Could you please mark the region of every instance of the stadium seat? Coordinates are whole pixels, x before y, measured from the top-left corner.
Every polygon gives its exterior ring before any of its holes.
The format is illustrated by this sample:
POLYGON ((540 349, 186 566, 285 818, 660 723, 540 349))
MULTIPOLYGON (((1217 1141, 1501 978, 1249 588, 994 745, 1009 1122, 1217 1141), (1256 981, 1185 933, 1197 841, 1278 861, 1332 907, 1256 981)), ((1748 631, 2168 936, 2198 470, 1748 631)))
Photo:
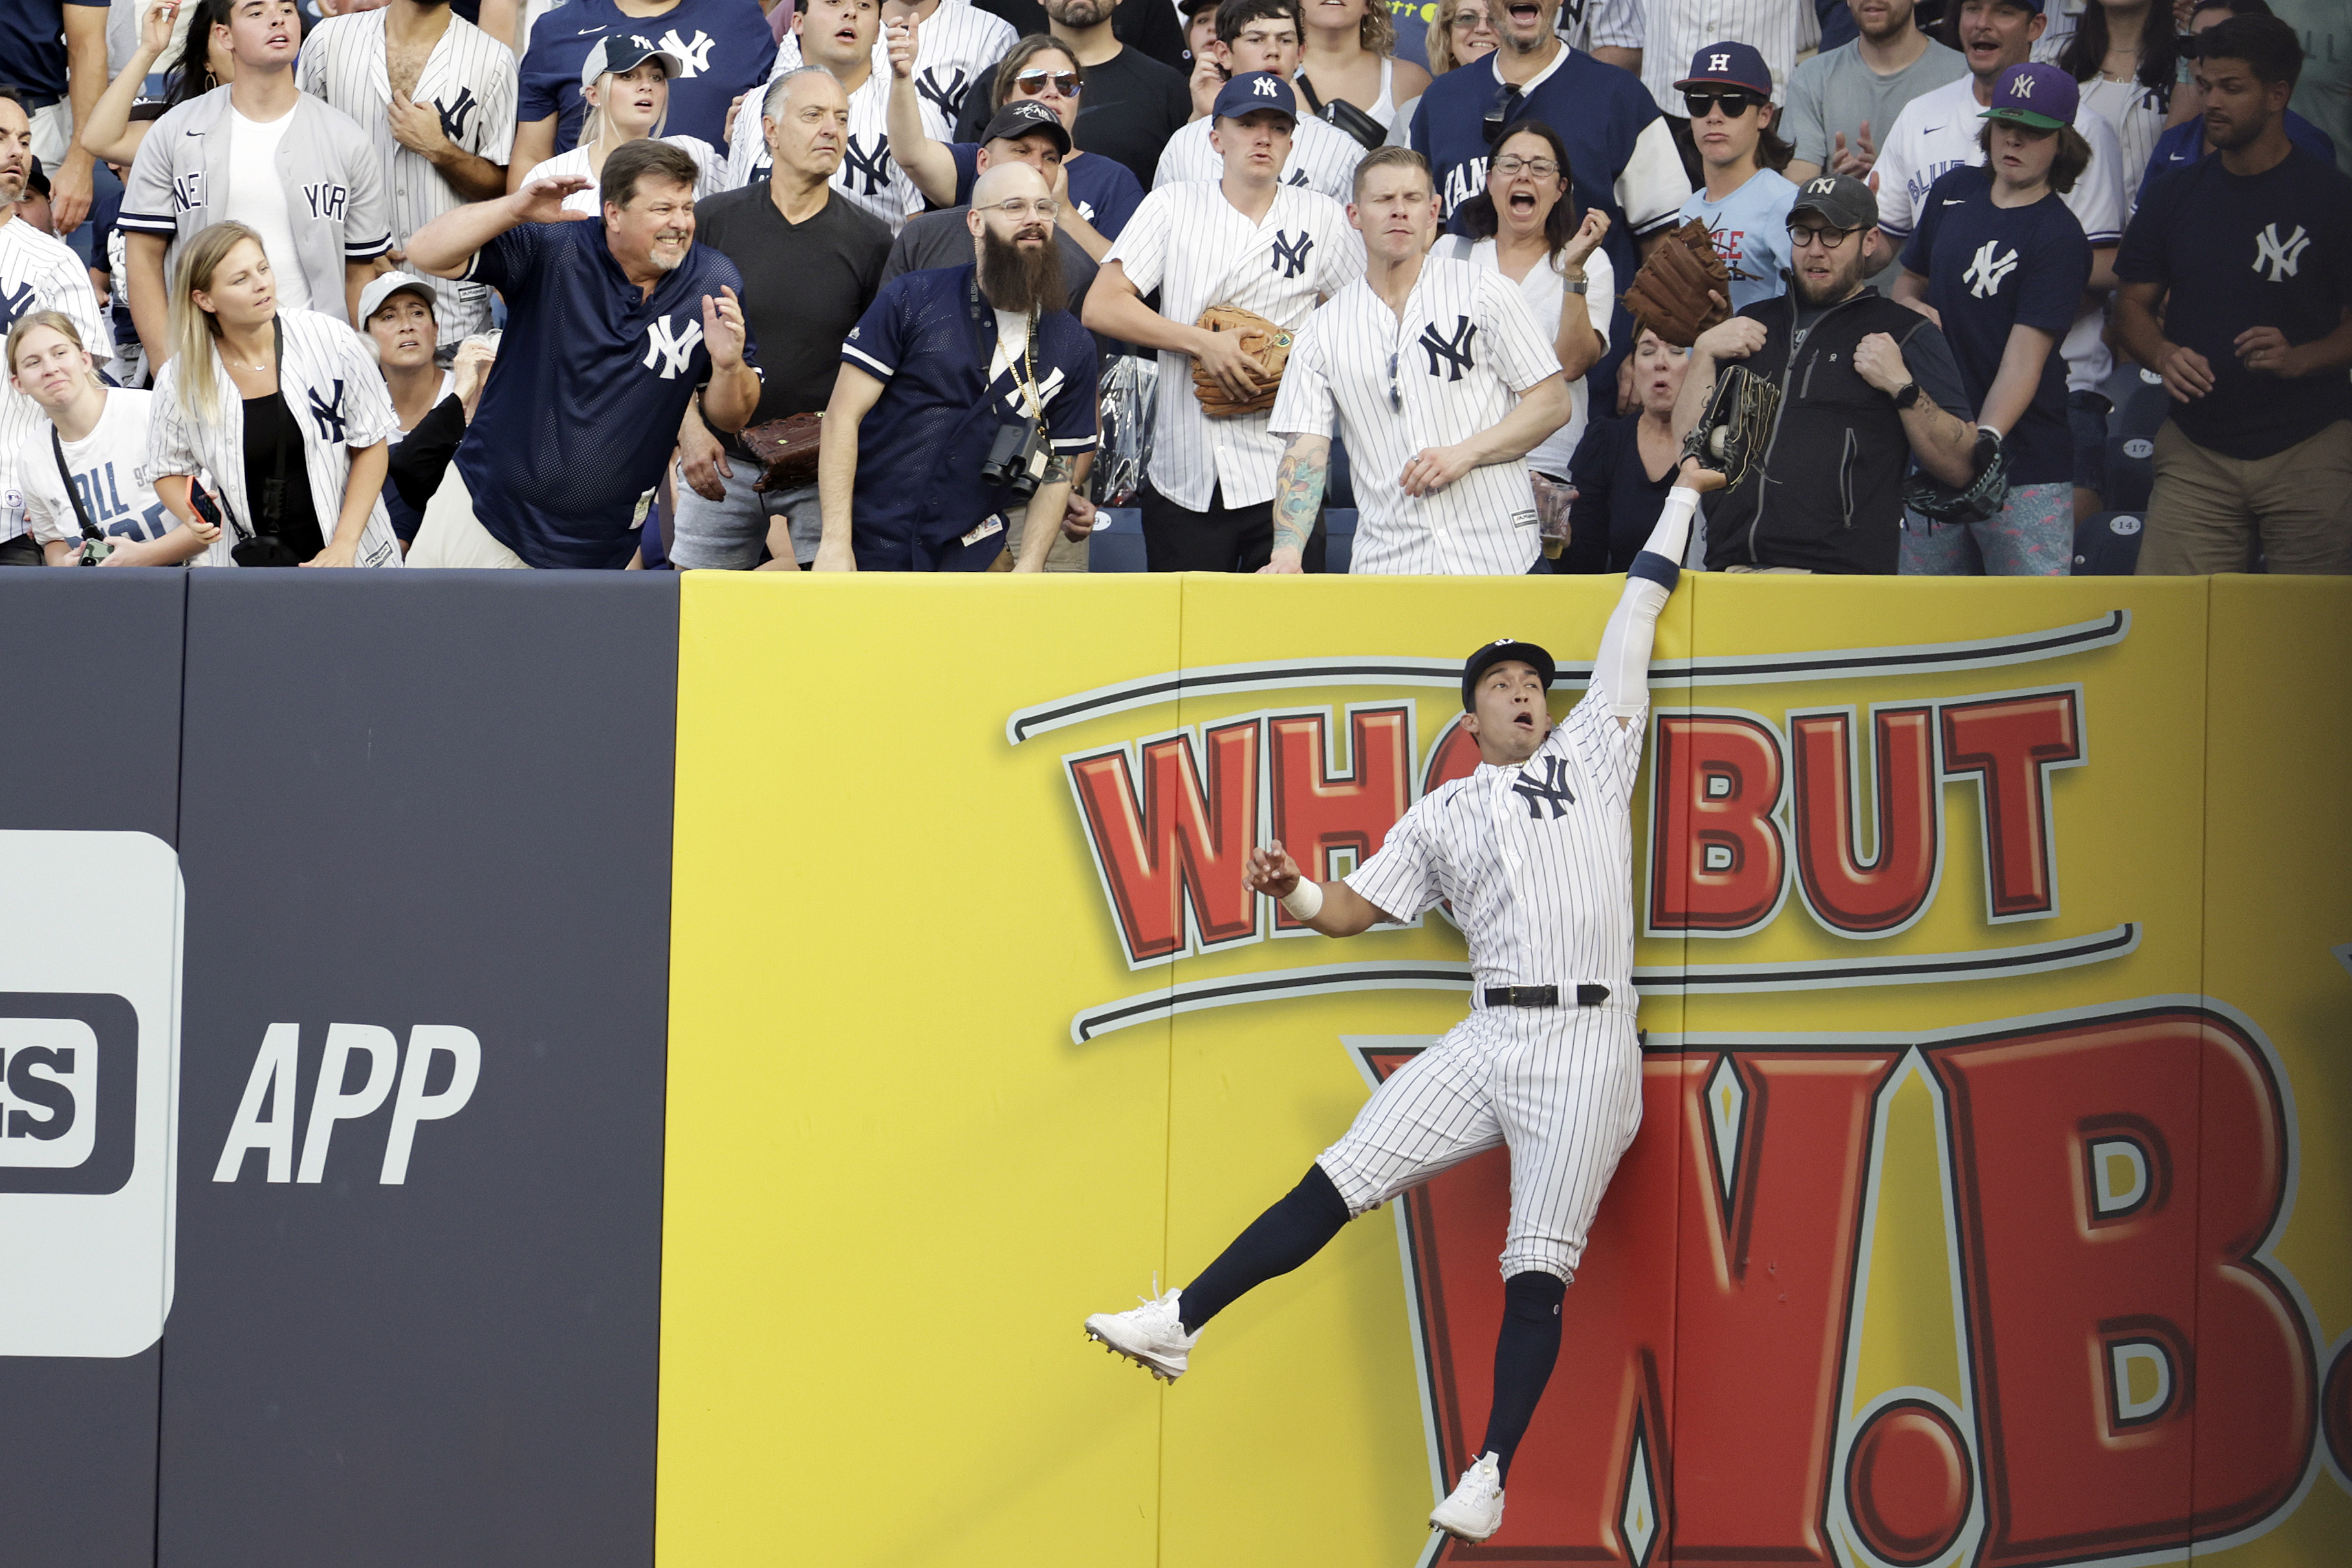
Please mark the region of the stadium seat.
POLYGON ((2147 506, 2152 487, 2152 443, 2149 437, 2126 434, 2111 437, 2107 444, 2105 500, 2116 510, 2138 511, 2147 506))
POLYGON ((1110 521, 1096 530, 1089 540, 1088 570, 1093 573, 1139 572, 1147 571, 1146 552, 1139 510, 1103 508, 1099 515, 1110 521))
POLYGON ((2072 571, 2074 576, 2133 575, 2144 531, 2144 519, 2137 512, 2102 511, 2084 520, 2076 527, 2072 571))
POLYGON ((2138 383, 2126 398, 2118 399, 2116 416, 2111 421, 2111 431, 2126 437, 2152 438, 2169 414, 2172 400, 2158 380, 2152 384, 2147 379, 2148 373, 2138 372, 2138 383))
POLYGON ((1349 571, 1358 512, 1352 509, 1327 508, 1324 514, 1326 539, 1326 574, 1341 574, 1349 571))

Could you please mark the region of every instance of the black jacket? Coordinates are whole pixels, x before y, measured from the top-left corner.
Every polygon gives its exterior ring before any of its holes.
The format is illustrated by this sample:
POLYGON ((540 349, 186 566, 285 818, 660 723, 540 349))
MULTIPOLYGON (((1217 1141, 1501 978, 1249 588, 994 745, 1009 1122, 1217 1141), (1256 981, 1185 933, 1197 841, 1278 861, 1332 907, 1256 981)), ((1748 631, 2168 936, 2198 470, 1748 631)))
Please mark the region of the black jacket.
POLYGON ((1800 337, 1794 291, 1752 304, 1739 313, 1764 323, 1769 336, 1761 351, 1738 363, 1782 386, 1783 400, 1760 468, 1706 508, 1707 567, 1716 571, 1737 565, 1794 567, 1827 574, 1895 574, 1899 566, 1902 483, 1911 465, 1910 445, 1890 395, 1869 385, 1853 367, 1853 348, 1866 336, 1884 331, 1902 344, 1933 324, 1907 307, 1866 289, 1820 315, 1800 337))

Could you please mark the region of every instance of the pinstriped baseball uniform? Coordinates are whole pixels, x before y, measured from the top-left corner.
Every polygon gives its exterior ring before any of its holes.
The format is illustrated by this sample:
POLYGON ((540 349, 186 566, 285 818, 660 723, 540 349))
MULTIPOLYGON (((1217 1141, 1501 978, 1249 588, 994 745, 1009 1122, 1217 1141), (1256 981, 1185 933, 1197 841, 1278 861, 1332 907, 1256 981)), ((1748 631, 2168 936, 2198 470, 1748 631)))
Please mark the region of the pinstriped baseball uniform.
MULTIPOLYGON (((1255 224, 1227 200, 1219 184, 1192 182, 1155 188, 1138 207, 1109 253, 1141 295, 1161 290, 1161 312, 1171 321, 1192 322, 1211 304, 1236 305, 1295 331, 1304 325, 1321 298, 1332 297, 1364 273, 1363 243, 1339 204, 1311 191, 1282 185, 1263 220, 1255 224)), ((1159 494, 1190 510, 1205 512, 1219 488, 1227 509, 1270 501, 1283 444, 1267 432, 1271 412, 1211 420, 1202 414, 1193 390, 1190 356, 1160 351, 1149 479, 1159 494)))
POLYGON ((1504 419, 1528 388, 1561 371, 1555 353, 1507 279, 1470 263, 1432 256, 1424 260, 1401 318, 1360 279, 1316 311, 1294 345, 1269 426, 1276 436, 1337 434, 1348 446, 1360 511, 1350 571, 1369 573, 1451 574, 1526 573, 1540 552, 1533 493, 1524 459, 1476 467, 1433 494, 1408 497, 1399 481, 1406 466, 1420 450, 1455 445, 1504 419))
MULTIPOLYGON (((313 303, 341 321, 346 310, 345 264, 372 259, 392 247, 382 164, 366 132, 347 115, 308 93, 299 95, 279 144, 278 171, 298 265, 313 303)), ((168 278, 181 243, 215 222, 230 219, 231 88, 226 85, 180 105, 152 122, 128 177, 119 226, 125 230, 166 238, 165 271, 168 278)))
MULTIPOLYGON (((299 88, 342 111, 365 131, 382 163, 394 248, 404 248, 410 235, 466 201, 423 154, 400 143, 391 131, 385 10, 331 16, 305 37, 297 68, 299 88)), ((454 14, 418 77, 413 100, 436 110, 443 132, 458 148, 502 167, 511 160, 518 89, 516 60, 508 47, 454 14)), ((485 286, 427 277, 435 291, 437 343, 446 347, 489 326, 491 293, 485 286)))
MULTIPOLYGON (((73 321, 87 351, 102 364, 110 353, 110 338, 100 312, 88 273, 79 257, 64 243, 13 216, 0 226, 0 334, 24 316, 45 310, 59 310, 73 321)), ((47 416, 34 400, 0 376, 0 541, 14 539, 26 531, 19 463, 28 435, 47 426, 47 416)))
MULTIPOLYGON (((917 56, 914 81, 920 97, 925 129, 937 142, 952 142, 959 111, 967 90, 985 75, 1018 41, 1018 32, 1010 23, 963 0, 942 0, 932 15, 918 22, 917 56)), ((779 43, 777 58, 769 79, 803 65, 798 36, 789 32, 779 43)), ((873 50, 873 73, 887 79, 890 71, 886 26, 873 50)), ((757 98, 746 101, 746 110, 753 110, 757 98)))
POLYGON ((1344 1136, 1318 1160, 1356 1215, 1499 1142, 1512 1150, 1512 1210, 1501 1272, 1539 1269, 1572 1280, 1601 1195, 1640 1122, 1640 1061, 1633 975, 1631 802, 1647 715, 1620 728, 1609 695, 1597 680, 1524 765, 1482 765, 1416 802, 1346 884, 1391 918, 1409 919, 1445 899, 1465 934, 1475 975, 1472 1014, 1381 1086, 1344 1136), (1556 985, 1568 996, 1580 983, 1607 985, 1610 998, 1599 1006, 1486 1007, 1487 986, 1556 985))
MULTIPOLYGON (((380 370, 364 340, 338 318, 316 311, 280 310, 276 316, 282 340, 280 393, 304 435, 305 474, 321 533, 331 542, 341 513, 353 448, 370 447, 398 434, 398 424, 380 370)), ((246 490, 243 402, 215 350, 205 369, 215 379, 218 415, 208 422, 194 419, 180 402, 179 384, 187 368, 184 355, 166 362, 154 387, 146 479, 152 484, 163 476, 206 473, 225 510, 250 531, 255 520, 246 490)), ((401 567, 404 560, 380 494, 374 498, 354 561, 360 566, 401 567)), ((218 564, 237 542, 237 530, 226 525, 211 552, 218 564)))
MULTIPOLYGON (((911 215, 924 211, 925 201, 910 177, 888 154, 887 110, 890 79, 886 69, 870 72, 866 82, 848 97, 848 119, 843 159, 829 184, 855 204, 884 221, 895 236, 911 215)), ((726 162, 723 188, 730 190, 767 179, 772 163, 756 100, 748 100, 738 115, 726 162)))
MULTIPOLYGON (((1281 180, 1285 185, 1304 186, 1343 205, 1353 201, 1352 178, 1366 149, 1353 138, 1310 116, 1296 121, 1291 152, 1281 180)), ((1223 162, 1208 139, 1213 119, 1206 118, 1187 123, 1171 135, 1163 151, 1152 182, 1155 190, 1182 182, 1220 181, 1223 174, 1223 162)))
MULTIPOLYGON (((591 171, 589 148, 577 146, 534 165, 524 176, 525 184, 551 178, 575 177, 590 181, 589 187, 565 198, 564 210, 580 212, 593 217, 602 215, 602 196, 597 176, 591 171)), ((725 158, 708 143, 691 136, 675 135, 658 139, 685 152, 694 160, 698 172, 693 194, 696 200, 725 190, 725 158)))
POLYGON ((1686 75, 1688 64, 1701 48, 1718 40, 1739 40, 1758 48, 1771 71, 1774 101, 1785 101, 1786 84, 1801 52, 1817 47, 1821 35, 1819 16, 1810 0, 1643 0, 1642 9, 1646 24, 1646 40, 1635 46, 1643 48, 1642 79, 1663 112, 1685 119, 1689 110, 1674 83, 1686 75))
POLYGON ((1556 24, 1556 31, 1571 47, 1590 52, 1598 47, 1620 47, 1639 49, 1644 47, 1646 35, 1642 0, 1565 0, 1556 24))

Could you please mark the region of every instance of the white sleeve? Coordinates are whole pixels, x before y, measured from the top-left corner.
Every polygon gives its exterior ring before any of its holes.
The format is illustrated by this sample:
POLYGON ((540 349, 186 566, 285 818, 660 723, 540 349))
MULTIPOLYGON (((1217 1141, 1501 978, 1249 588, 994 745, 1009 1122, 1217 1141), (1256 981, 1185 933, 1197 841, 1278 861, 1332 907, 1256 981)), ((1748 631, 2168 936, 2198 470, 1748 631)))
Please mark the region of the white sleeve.
POLYGON ((479 129, 478 156, 503 168, 510 163, 517 124, 519 100, 519 76, 515 54, 485 34, 480 41, 489 47, 493 67, 488 72, 478 122, 479 129))
POLYGON ((1268 433, 1280 437, 1308 435, 1328 437, 1334 434, 1333 402, 1323 363, 1318 328, 1328 306, 1318 310, 1297 334, 1269 419, 1268 433))
POLYGON ((1148 295, 1160 287, 1165 278, 1167 248, 1172 224, 1172 209, 1177 196, 1171 189, 1155 189, 1137 206, 1104 259, 1106 263, 1118 262, 1139 295, 1148 295))
POLYGON ((1885 134, 1874 168, 1880 228, 1898 239, 1908 239, 1916 224, 1909 187, 1910 175, 1916 158, 1916 132, 1911 105, 1906 105, 1885 134))
POLYGON ((2091 245, 2095 247, 2118 245, 2124 228, 2126 187, 2123 156, 2116 132, 2104 115, 2087 107, 2076 117, 2076 127, 2091 146, 2093 158, 2063 201, 2079 221, 2091 245))
POLYGON ((1666 120, 1661 116, 1652 119, 1639 133, 1633 152, 1617 180, 1613 192, 1633 234, 1637 236, 1670 223, 1693 191, 1666 120))
POLYGON ((1587 10, 1590 29, 1589 48, 1595 49, 1602 47, 1640 49, 1646 46, 1646 26, 1643 0, 1590 0, 1587 10))
POLYGON ((1677 486, 1670 489, 1657 524, 1628 571, 1625 589, 1605 628, 1595 659, 1592 679, 1593 691, 1605 693, 1614 717, 1633 718, 1648 706, 1647 673, 1654 644, 1655 624, 1679 577, 1678 563, 1686 550, 1691 523, 1699 498, 1697 491, 1677 486))
POLYGON ((1360 232, 1346 221, 1342 207, 1338 242, 1322 247, 1322 266, 1318 274, 1318 290, 1327 300, 1335 297, 1339 291, 1363 276, 1367 267, 1367 257, 1360 232))
POLYGON ((18 456, 18 480, 24 504, 26 530, 37 542, 45 543, 79 537, 78 520, 70 522, 71 497, 62 495, 49 437, 54 427, 45 417, 26 436, 18 456))
POLYGON ((398 421, 381 372, 367 349, 367 340, 338 321, 332 341, 332 374, 344 379, 350 391, 344 446, 354 450, 368 448, 400 434, 398 421))
POLYGON ((1596 248, 1584 263, 1587 280, 1586 306, 1591 322, 1606 353, 1610 340, 1610 324, 1616 295, 1613 264, 1603 249, 1596 248))
POLYGON ((165 476, 194 476, 205 464, 194 445, 194 428, 180 404, 177 384, 184 363, 176 355, 158 374, 152 392, 145 478, 151 486, 165 476))
POLYGON ((1402 923, 1412 921, 1438 900, 1425 822, 1440 796, 1430 795, 1416 803, 1387 830, 1380 848, 1341 881, 1392 921, 1402 923))
POLYGON ((1481 267, 1478 282, 1479 319, 1483 335, 1491 352, 1489 363, 1513 394, 1523 394, 1535 384, 1561 371, 1554 345, 1531 315, 1515 286, 1505 279, 1500 273, 1481 267))

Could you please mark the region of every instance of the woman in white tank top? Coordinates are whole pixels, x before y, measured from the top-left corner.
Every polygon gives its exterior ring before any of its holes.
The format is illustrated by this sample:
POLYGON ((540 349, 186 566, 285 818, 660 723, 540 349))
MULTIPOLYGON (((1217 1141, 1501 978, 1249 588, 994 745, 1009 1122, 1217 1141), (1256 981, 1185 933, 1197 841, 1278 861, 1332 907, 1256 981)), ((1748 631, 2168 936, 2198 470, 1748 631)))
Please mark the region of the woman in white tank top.
POLYGON ((1393 122, 1399 100, 1418 98, 1430 78, 1421 67, 1394 59, 1395 30, 1386 5, 1368 0, 1304 0, 1303 12, 1305 25, 1304 51, 1297 78, 1318 104, 1345 101, 1368 113, 1385 129, 1393 122))

